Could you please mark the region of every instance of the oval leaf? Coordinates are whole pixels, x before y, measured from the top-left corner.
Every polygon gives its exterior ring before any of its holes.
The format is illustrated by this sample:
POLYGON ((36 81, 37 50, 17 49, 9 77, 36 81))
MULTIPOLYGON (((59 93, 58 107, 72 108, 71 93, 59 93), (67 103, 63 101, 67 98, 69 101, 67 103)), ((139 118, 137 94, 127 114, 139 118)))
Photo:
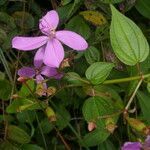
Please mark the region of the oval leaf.
POLYGON ((98 118, 105 115, 111 115, 109 114, 114 113, 114 108, 112 102, 109 100, 105 99, 101 97, 95 96, 96 97, 91 97, 84 102, 86 103, 84 103, 82 111, 83 111, 83 115, 86 121, 89 122, 95 122, 101 120, 99 121, 103 121, 98 118))
POLYGON ((149 53, 149 46, 147 41, 139 27, 131 20, 119 12, 115 7, 111 5, 112 17, 110 32, 110 34, 111 44, 114 51, 118 58, 124 63, 128 65, 134 65, 139 62, 141 62, 145 60, 149 53))
POLYGON ((91 81, 92 84, 96 85, 102 83, 108 76, 110 72, 114 66, 115 65, 111 63, 101 62, 97 62, 93 64, 87 69, 85 75, 86 73, 86 78, 91 81))
POLYGON ((96 62, 100 61, 100 53, 97 48, 96 48, 92 46, 90 47, 86 50, 84 54, 87 62, 90 64, 94 64, 92 63, 96 62))
POLYGON ((21 144, 29 143, 30 141, 30 136, 22 129, 16 126, 12 125, 10 125, 9 127, 8 125, 7 137, 8 139, 21 144))
POLYGON ((81 14, 84 18, 86 20, 90 22, 94 25, 96 26, 105 24, 106 23, 106 19, 103 15, 103 14, 97 11, 93 11, 89 10, 90 11, 86 11, 80 12, 80 16, 81 14))
POLYGON ((150 0, 139 0, 137 1, 135 6, 138 11, 144 16, 150 19, 150 0))
POLYGON ((94 130, 94 131, 87 134, 83 137, 83 146, 86 147, 96 146, 97 145, 104 142, 108 137, 109 135, 110 134, 103 129, 101 130, 96 130, 98 129, 94 130))

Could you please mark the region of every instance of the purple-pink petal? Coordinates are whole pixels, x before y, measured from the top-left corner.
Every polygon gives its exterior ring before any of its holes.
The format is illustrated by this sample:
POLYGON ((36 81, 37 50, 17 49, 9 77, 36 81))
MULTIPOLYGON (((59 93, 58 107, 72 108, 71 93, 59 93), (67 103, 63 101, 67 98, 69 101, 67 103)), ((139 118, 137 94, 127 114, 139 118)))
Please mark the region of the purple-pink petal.
POLYGON ((126 142, 121 149, 122 150, 140 150, 142 146, 140 142, 126 142))
POLYGON ((34 57, 34 66, 37 68, 41 67, 43 62, 43 59, 45 51, 45 46, 41 46, 43 47, 39 48, 34 57))
POLYGON ((66 45, 75 50, 76 50, 80 51, 85 50, 88 48, 88 44, 83 37, 76 33, 75 32, 63 30, 64 31, 57 31, 56 34, 56 38, 66 45))
POLYGON ((47 76, 48 77, 52 77, 56 79, 61 79, 63 76, 63 74, 58 72, 57 69, 58 68, 52 68, 47 66, 43 66, 41 72, 41 74, 47 76))
POLYGON ((18 70, 18 75, 22 77, 26 77, 31 78, 35 76, 35 70, 33 68, 29 67, 22 67, 22 68, 18 70))
POLYGON ((55 30, 57 27, 59 22, 59 18, 58 13, 54 10, 47 12, 47 14, 46 15, 41 18, 43 19, 40 19, 39 27, 42 33, 46 34, 47 36, 49 34, 51 30, 55 30))
POLYGON ((46 65, 50 67, 58 68, 60 65, 60 64, 64 58, 64 50, 61 43, 56 39, 54 38, 50 40, 49 40, 46 47, 44 56, 43 60, 45 64, 46 65))
POLYGON ((41 75, 42 74, 38 74, 37 76, 36 74, 36 82, 38 83, 42 83, 44 79, 41 75))
POLYGON ((21 37, 17 36, 13 38, 12 43, 12 47, 17 49, 20 50, 28 51, 38 48, 42 46, 47 42, 49 38, 47 36, 31 37, 21 37))

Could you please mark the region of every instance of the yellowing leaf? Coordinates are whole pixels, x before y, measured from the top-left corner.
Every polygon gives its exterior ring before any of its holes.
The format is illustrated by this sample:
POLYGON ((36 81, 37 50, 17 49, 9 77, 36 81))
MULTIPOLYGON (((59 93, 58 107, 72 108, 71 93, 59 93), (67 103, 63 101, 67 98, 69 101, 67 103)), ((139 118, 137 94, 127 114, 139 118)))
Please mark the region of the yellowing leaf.
POLYGON ((90 22, 94 25, 96 26, 105 24, 106 23, 106 19, 103 15, 103 14, 97 11, 82 11, 81 13, 80 11, 80 16, 81 14, 84 18, 86 20, 90 22))

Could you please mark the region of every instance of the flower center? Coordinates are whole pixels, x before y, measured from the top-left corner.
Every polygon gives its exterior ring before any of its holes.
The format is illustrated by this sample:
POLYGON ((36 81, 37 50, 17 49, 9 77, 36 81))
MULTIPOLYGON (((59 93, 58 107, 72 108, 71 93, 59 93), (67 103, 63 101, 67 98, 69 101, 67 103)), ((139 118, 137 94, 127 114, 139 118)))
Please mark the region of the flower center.
POLYGON ((36 68, 35 70, 35 74, 38 75, 40 74, 40 69, 36 68))
POLYGON ((49 36, 50 38, 54 38, 55 37, 55 33, 56 33, 55 29, 51 29, 50 32, 49 36))

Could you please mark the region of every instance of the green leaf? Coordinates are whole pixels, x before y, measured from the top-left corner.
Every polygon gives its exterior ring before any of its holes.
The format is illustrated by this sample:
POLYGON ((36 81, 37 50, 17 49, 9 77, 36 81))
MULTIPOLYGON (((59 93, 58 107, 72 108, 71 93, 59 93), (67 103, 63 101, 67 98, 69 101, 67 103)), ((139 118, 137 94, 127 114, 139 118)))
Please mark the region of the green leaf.
POLYGON ((30 137, 25 131, 18 127, 13 125, 9 125, 7 131, 8 129, 7 133, 7 137, 8 139, 21 144, 25 144, 30 142, 30 137))
POLYGON ((4 0, 0 1, 0 6, 4 5, 7 1, 8 0, 4 0))
POLYGON ((13 82, 13 80, 11 72, 7 61, 4 54, 2 49, 0 47, 0 59, 4 67, 9 79, 11 82, 12 84, 13 82))
POLYGON ((69 3, 73 0, 61 0, 61 4, 64 5, 70 4, 69 3))
POLYGON ((101 130, 97 130, 97 129, 87 134, 83 137, 83 145, 84 147, 88 147, 95 146, 103 142, 108 138, 109 135, 110 134, 103 129, 101 130))
POLYGON ((84 11, 80 12, 80 16, 81 14, 84 18, 86 20, 92 23, 93 25, 98 26, 106 24, 107 20, 106 22, 106 19, 102 13, 97 11, 87 10, 89 11, 84 11))
POLYGON ((16 116, 19 122, 22 123, 27 123, 31 124, 34 120, 35 122, 36 116, 34 111, 27 110, 29 111, 24 111, 17 113, 17 116, 16 116))
POLYGON ((113 144, 110 140, 106 140, 106 141, 102 143, 99 145, 97 150, 116 150, 115 146, 113 144))
POLYGON ((69 112, 64 108, 66 107, 60 106, 57 108, 59 109, 59 113, 56 112, 57 119, 56 124, 60 130, 61 130, 67 126, 71 118, 69 112))
POLYGON ((45 150, 43 148, 38 146, 39 145, 30 144, 26 144, 22 146, 21 149, 22 150, 45 150))
POLYGON ((39 109, 39 110, 46 107, 47 105, 43 102, 39 102, 31 100, 33 99, 22 98, 18 98, 20 99, 16 99, 7 107, 6 111, 9 113, 14 113, 27 110, 35 110, 39 109))
POLYGON ((150 94, 150 82, 148 82, 147 85, 147 89, 150 94))
POLYGON ((137 0, 136 3, 136 5, 135 6, 138 11, 144 16, 150 19, 150 0, 137 0))
POLYGON ((19 92, 19 96, 26 97, 28 96, 31 95, 31 91, 34 91, 35 88, 35 83, 34 83, 34 80, 29 80, 26 82, 26 85, 24 83, 21 88, 19 92), (30 91, 30 90, 32 90, 30 91), (27 86, 28 85, 28 86, 27 86))
POLYGON ((95 63, 94 63, 87 69, 85 74, 87 79, 90 80, 91 83, 95 85, 102 83, 108 76, 110 72, 114 66, 115 65, 111 63, 101 62, 97 62, 95 63))
POLYGON ((20 149, 8 141, 2 141, 4 142, 0 142, 0 149, 3 150, 20 150, 20 149))
POLYGON ((141 110, 143 115, 143 117, 150 125, 150 116, 149 118, 150 114, 150 101, 149 97, 150 99, 150 94, 142 92, 143 91, 138 91, 137 93, 137 97, 139 101, 141 110))
POLYGON ((65 77, 66 80, 70 83, 76 85, 83 85, 84 82, 82 82, 82 79, 79 74, 78 74, 74 72, 68 72, 65 77))
POLYGON ((90 28, 86 22, 85 22, 83 18, 79 16, 76 16, 74 17, 70 20, 66 26, 66 29, 73 31, 79 34, 85 38, 86 39, 88 39, 90 37, 91 33, 90 28))
POLYGON ((119 3, 125 0, 100 0, 101 2, 106 3, 113 3, 111 4, 117 3, 119 3))
POLYGON ((95 96, 96 97, 91 97, 86 100, 83 106, 82 111, 83 111, 83 115, 86 121, 89 122, 91 122, 95 121, 93 122, 102 121, 98 118, 103 116, 105 115, 109 115, 113 113, 114 113, 114 108, 111 101, 107 99, 105 99, 101 97, 95 96))
POLYGON ((11 15, 13 16, 13 17, 16 23, 20 28, 25 29, 30 29, 34 27, 34 19, 32 15, 30 13, 22 11, 17 11, 11 15), (25 17, 24 18, 24 19, 21 18, 25 17))
POLYGON ((48 134, 54 127, 50 121, 49 122, 48 118, 43 119, 40 123, 40 127, 42 128, 42 131, 44 134, 48 134))
POLYGON ((4 100, 8 100, 10 98, 12 89, 12 85, 10 84, 11 83, 6 80, 0 80, 0 99, 4 100))
POLYGON ((111 25, 110 30, 110 34, 111 44, 114 51, 117 57, 124 63, 131 66, 136 64, 136 63, 144 61, 147 57, 149 53, 149 46, 147 41, 140 28, 131 20, 119 12, 115 7, 111 5, 112 17, 111 25))
POLYGON ((93 46, 90 46, 85 52, 84 54, 87 62, 90 64, 94 64, 92 63, 96 62, 100 61, 100 53, 98 49, 93 46))

